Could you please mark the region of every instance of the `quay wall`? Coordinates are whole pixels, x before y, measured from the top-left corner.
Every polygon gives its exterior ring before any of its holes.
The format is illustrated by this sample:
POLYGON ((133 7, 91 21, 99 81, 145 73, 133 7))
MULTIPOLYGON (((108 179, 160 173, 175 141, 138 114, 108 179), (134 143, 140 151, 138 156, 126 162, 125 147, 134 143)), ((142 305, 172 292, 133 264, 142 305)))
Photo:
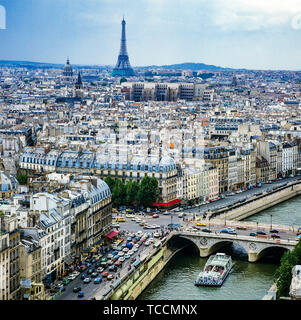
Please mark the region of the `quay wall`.
POLYGON ((278 204, 294 197, 301 194, 301 183, 300 182, 285 186, 278 189, 280 190, 275 190, 267 194, 264 194, 248 200, 241 204, 228 208, 221 209, 214 212, 214 214, 218 214, 218 219, 237 220, 242 220, 259 212, 269 208, 278 204))
POLYGON ((114 289, 106 299, 107 300, 135 300, 145 289, 161 271, 166 265, 170 260, 180 249, 173 251, 167 248, 166 244, 156 251, 147 259, 136 269, 132 273, 128 275, 126 279, 122 280, 119 286, 114 289))

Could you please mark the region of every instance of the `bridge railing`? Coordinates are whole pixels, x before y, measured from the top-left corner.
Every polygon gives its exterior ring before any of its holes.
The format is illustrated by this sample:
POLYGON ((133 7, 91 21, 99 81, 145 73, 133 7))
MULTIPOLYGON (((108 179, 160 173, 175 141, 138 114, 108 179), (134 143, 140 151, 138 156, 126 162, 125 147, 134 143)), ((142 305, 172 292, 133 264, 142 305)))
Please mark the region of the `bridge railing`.
POLYGON ((181 235, 194 236, 195 236, 211 238, 215 238, 224 239, 234 240, 235 239, 248 241, 253 242, 260 242, 276 244, 289 245, 296 245, 299 241, 295 239, 280 239, 264 238, 260 238, 252 236, 246 235, 238 235, 240 234, 232 235, 224 233, 220 233, 216 232, 208 233, 200 231, 191 232, 187 231, 178 231, 173 234, 181 235))

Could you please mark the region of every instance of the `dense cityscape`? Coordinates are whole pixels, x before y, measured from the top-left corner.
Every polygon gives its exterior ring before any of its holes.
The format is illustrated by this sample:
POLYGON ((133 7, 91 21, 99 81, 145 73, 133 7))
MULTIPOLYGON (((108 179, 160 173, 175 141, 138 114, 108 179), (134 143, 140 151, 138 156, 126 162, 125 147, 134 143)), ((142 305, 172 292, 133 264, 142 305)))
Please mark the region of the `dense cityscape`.
MULTIPOLYGON (((252 251, 248 251, 250 263, 257 261, 262 255, 255 255, 254 236, 263 244, 270 243, 292 251, 298 241, 299 228, 288 223, 272 228, 273 221, 259 233, 258 223, 250 226, 243 222, 226 229, 244 218, 233 215, 236 209, 267 196, 294 190, 299 195, 298 183, 301 172, 301 72, 213 68, 203 68, 198 64, 140 67, 131 67, 126 44, 126 22, 123 17, 120 50, 115 67, 72 65, 72 56, 66 58, 66 63, 61 65, 8 62, 0 63, 0 287, 0 300, 109 299, 136 299, 143 290, 119 288, 139 267, 152 268, 145 263, 167 243, 166 264, 179 248, 173 239, 181 232, 200 235, 200 247, 207 245, 206 237, 214 233, 246 237, 252 251)), ((290 291, 283 294, 295 299, 300 298, 299 268, 297 264, 290 291)))

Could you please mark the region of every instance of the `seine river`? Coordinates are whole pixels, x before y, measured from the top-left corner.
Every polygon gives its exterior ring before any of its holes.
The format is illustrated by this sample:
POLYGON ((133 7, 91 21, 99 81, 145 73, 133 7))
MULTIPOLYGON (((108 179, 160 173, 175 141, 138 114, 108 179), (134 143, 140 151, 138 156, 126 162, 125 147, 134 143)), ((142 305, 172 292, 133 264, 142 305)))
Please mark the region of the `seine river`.
MULTIPOLYGON (((219 251, 221 251, 231 255, 235 263, 235 267, 222 286, 217 288, 211 287, 198 287, 194 286, 194 281, 207 260, 207 258, 201 258, 196 255, 189 252, 181 252, 176 255, 139 297, 140 300, 168 300, 172 299, 195 300, 254 300, 261 299, 266 293, 273 283, 273 276, 279 264, 279 260, 268 259, 259 261, 255 263, 248 263, 246 254, 238 247, 231 246, 219 251)), ((248 221, 256 221, 270 224, 272 214, 272 224, 301 225, 301 196, 297 197, 264 211, 246 219, 248 221)))

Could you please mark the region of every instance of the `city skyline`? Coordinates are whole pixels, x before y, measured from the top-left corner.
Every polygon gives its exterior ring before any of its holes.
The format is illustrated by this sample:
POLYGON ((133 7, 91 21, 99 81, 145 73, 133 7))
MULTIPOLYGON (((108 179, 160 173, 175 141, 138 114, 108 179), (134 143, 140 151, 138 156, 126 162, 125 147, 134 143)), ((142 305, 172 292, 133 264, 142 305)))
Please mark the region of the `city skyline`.
POLYGON ((6 29, 0 29, 0 37, 2 44, 2 52, 0 60, 15 60, 63 63, 69 55, 72 64, 85 65, 114 65, 120 42, 120 22, 124 14, 127 24, 128 51, 133 67, 142 66, 175 64, 187 62, 204 63, 230 68, 289 70, 301 70, 298 53, 301 48, 298 40, 301 32, 301 4, 294 0, 290 0, 285 5, 277 0, 270 1, 270 4, 263 4, 258 1, 242 0, 221 1, 217 0, 209 2, 192 0, 188 1, 177 0, 175 6, 170 0, 116 1, 115 2, 90 0, 84 2, 80 0, 74 1, 60 0, 55 2, 47 0, 40 1, 32 0, 26 2, 1 0, 0 4, 6 10, 6 29))

